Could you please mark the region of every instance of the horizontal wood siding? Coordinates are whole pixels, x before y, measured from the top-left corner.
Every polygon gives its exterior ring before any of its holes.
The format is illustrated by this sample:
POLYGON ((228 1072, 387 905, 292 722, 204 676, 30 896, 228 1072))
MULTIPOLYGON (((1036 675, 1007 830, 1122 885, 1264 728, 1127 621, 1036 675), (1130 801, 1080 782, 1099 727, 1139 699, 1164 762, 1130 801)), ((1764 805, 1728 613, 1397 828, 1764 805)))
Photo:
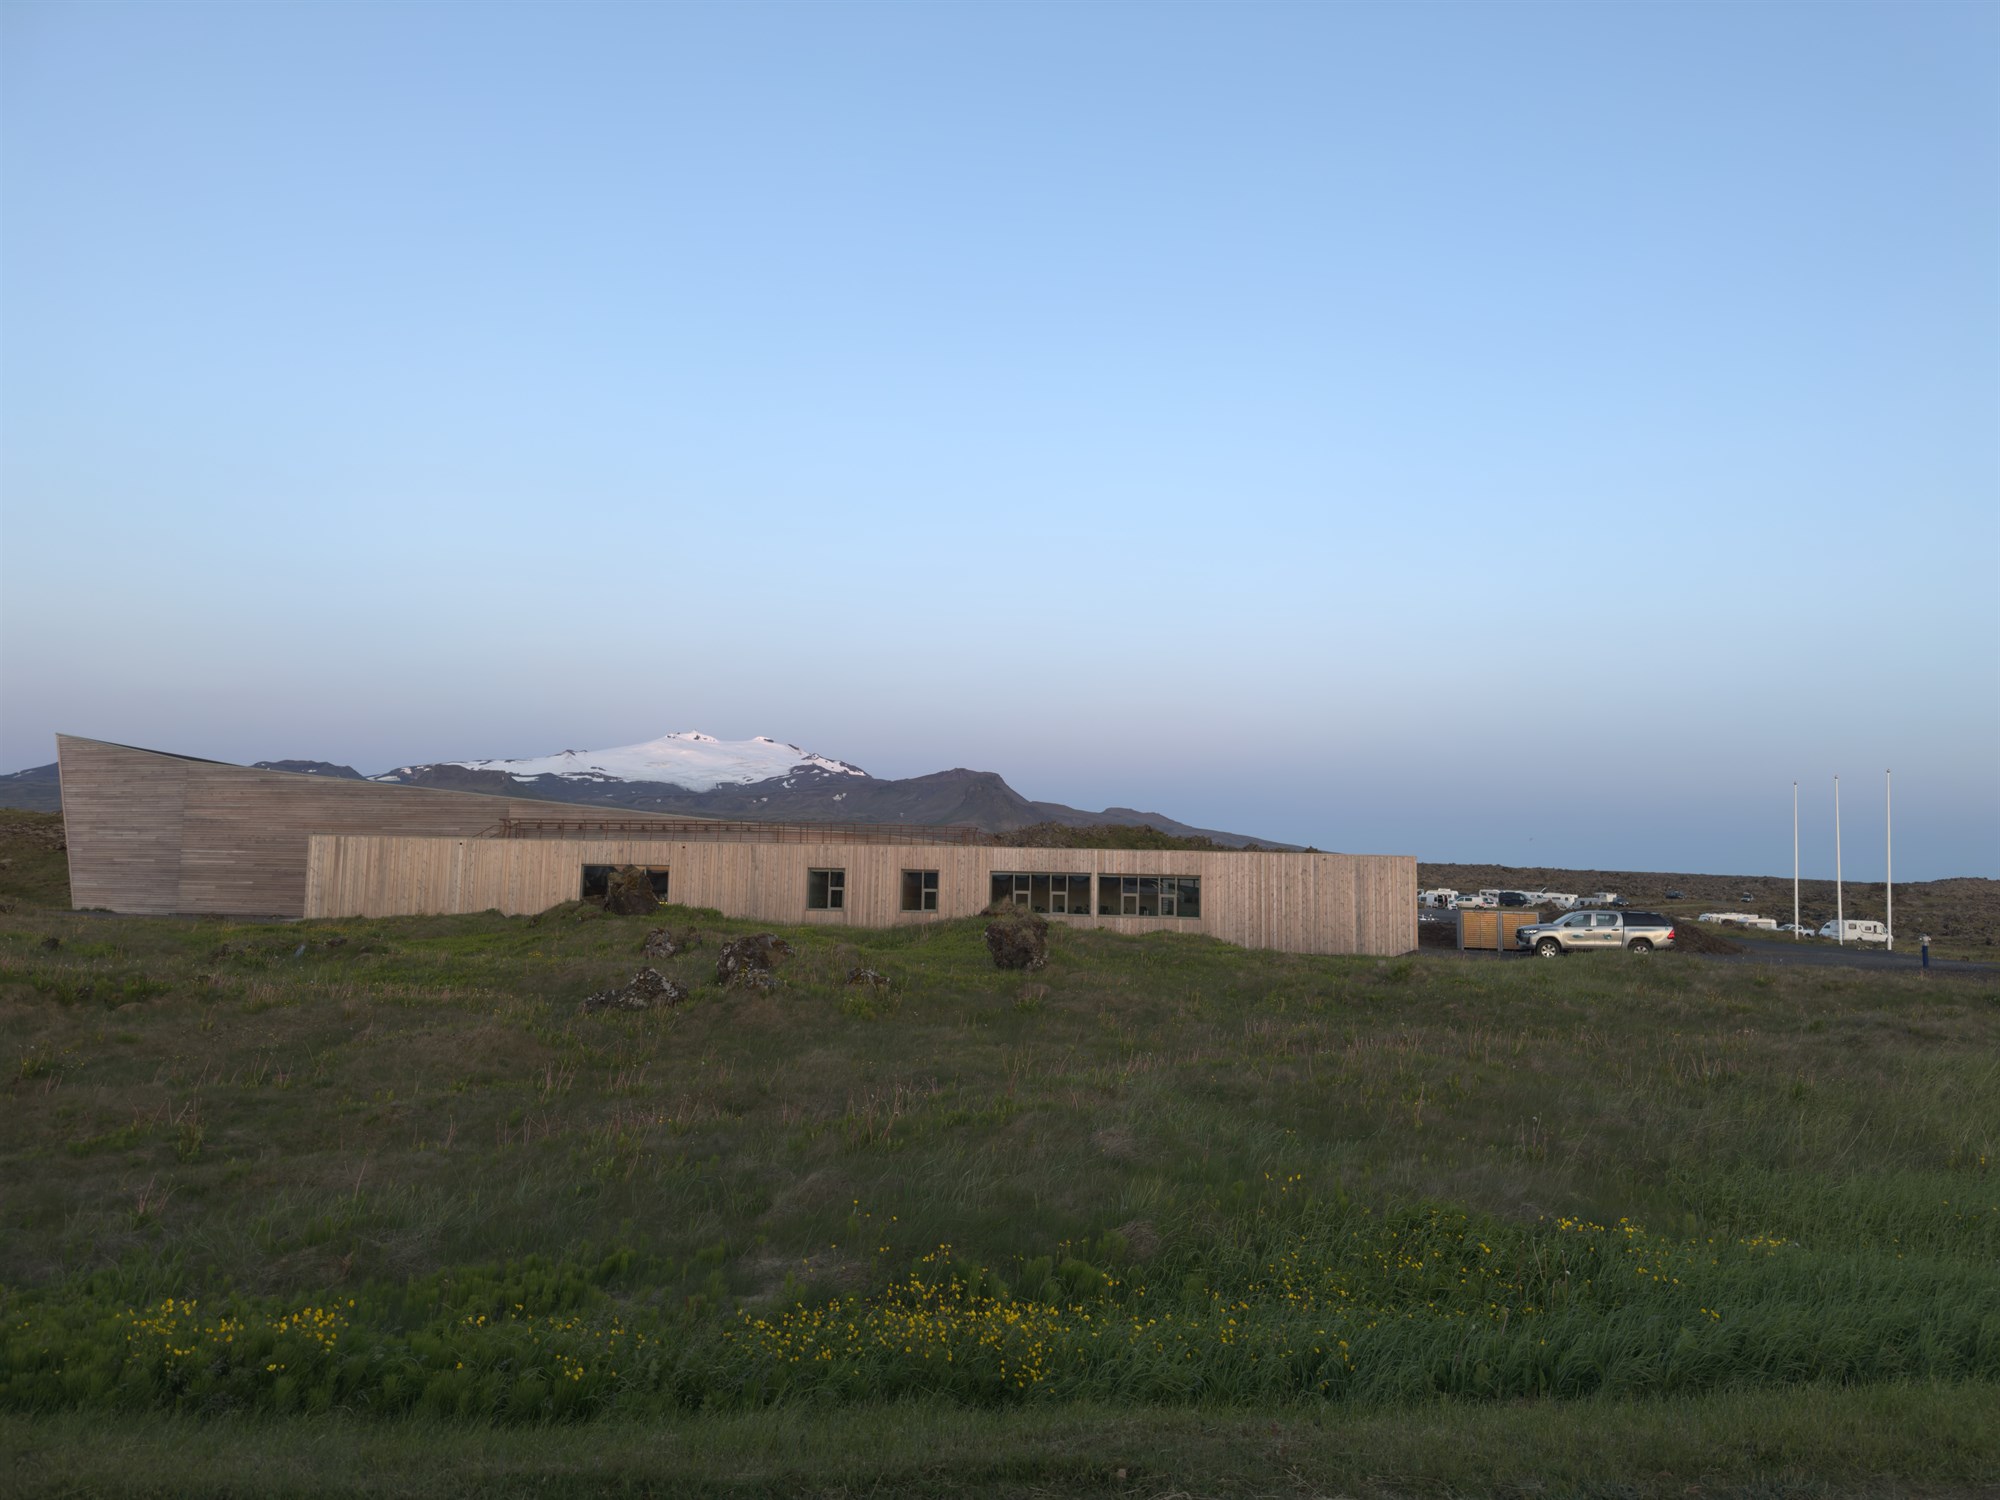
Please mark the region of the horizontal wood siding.
POLYGON ((178 908, 187 761, 175 757, 147 755, 137 760, 98 752, 114 748, 58 736, 58 764, 73 907, 150 914, 175 912, 178 908))
MULTIPOLYGON (((478 834, 508 815, 576 817, 574 805, 245 768, 67 736, 57 736, 73 900, 76 908, 103 907, 122 912, 301 916, 305 905, 307 842, 310 833, 478 834)), ((621 818, 646 816, 618 810, 621 818)))
POLYGON ((1052 917, 1054 921, 1124 931, 1191 930, 1245 946, 1297 952, 1399 954, 1416 947, 1416 867, 1414 857, 1304 853, 1069 850, 913 845, 769 844, 627 840, 516 840, 326 834, 309 839, 305 914, 316 917, 442 914, 488 910, 527 915, 577 897, 584 863, 666 866, 673 902, 773 924, 895 925, 977 915, 989 904, 991 875, 997 871, 1198 877, 1202 883, 1200 918, 1052 917), (846 906, 838 912, 806 909, 807 872, 818 867, 845 871, 846 906), (939 871, 939 909, 935 914, 900 911, 902 871, 939 871))

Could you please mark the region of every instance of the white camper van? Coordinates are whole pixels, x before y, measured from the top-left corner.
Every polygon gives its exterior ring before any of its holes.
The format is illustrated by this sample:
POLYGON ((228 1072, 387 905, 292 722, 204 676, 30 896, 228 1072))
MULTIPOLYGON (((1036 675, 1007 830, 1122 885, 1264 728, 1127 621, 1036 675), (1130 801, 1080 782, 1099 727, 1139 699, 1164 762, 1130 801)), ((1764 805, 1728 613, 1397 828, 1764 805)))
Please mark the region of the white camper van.
POLYGON ((1819 929, 1818 936, 1847 942, 1886 943, 1890 935, 1882 922, 1868 920, 1848 919, 1843 922, 1830 920, 1819 929))
POLYGON ((1435 888, 1419 892, 1419 904, 1425 907, 1444 908, 1452 905, 1459 892, 1452 888, 1435 888))

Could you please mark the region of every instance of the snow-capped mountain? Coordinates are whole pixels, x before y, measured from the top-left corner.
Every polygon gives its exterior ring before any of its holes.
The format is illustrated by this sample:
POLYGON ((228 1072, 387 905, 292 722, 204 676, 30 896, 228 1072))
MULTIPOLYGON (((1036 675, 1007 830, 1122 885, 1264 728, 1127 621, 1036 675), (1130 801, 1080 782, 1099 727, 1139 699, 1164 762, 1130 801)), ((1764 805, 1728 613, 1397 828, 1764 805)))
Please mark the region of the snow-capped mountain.
MULTIPOLYGON (((680 732, 645 743, 594 751, 566 751, 539 757, 403 765, 368 780, 444 790, 712 820, 973 826, 998 835, 1048 825, 1081 829, 1105 824, 1142 826, 1178 836, 1202 835, 1225 847, 1289 847, 1236 834, 1186 825, 1159 813, 1116 807, 1094 812, 1023 797, 994 772, 959 768, 903 779, 879 779, 854 765, 767 737, 728 742, 699 732, 680 732)), ((0 807, 60 808, 59 768, 53 764, 0 777, 0 807)), ((350 766, 315 760, 286 759, 258 763, 260 770, 359 780, 350 766)))
MULTIPOLYGON (((696 793, 784 778, 869 777, 867 772, 848 763, 809 752, 796 745, 761 736, 730 742, 697 731, 671 733, 649 742, 595 751, 566 751, 539 757, 443 763, 474 772, 499 772, 525 783, 548 775, 575 782, 636 782, 665 784, 696 793)), ((405 766, 374 779, 403 782, 430 768, 405 766)))

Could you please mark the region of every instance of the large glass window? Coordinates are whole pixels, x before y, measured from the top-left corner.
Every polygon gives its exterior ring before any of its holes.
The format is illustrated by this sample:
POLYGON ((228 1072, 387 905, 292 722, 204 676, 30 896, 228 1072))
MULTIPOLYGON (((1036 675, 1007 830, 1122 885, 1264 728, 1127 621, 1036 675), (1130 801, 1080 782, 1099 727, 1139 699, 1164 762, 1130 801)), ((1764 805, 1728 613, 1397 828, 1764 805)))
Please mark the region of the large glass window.
POLYGON ((810 910, 844 910, 844 869, 813 869, 808 871, 808 888, 807 905, 810 910))
POLYGON ((1148 876, 1104 876, 1099 879, 1099 915, 1120 916, 1198 918, 1200 914, 1200 882, 1198 877, 1148 876))
POLYGON ((939 871, 904 870, 902 874, 902 894, 901 909, 906 912, 938 911, 939 871))
POLYGON ((994 903, 1020 906, 1039 913, 1064 914, 1088 914, 1090 907, 1090 876, 1086 874, 1050 874, 1030 872, 994 872, 991 878, 991 899, 994 903))

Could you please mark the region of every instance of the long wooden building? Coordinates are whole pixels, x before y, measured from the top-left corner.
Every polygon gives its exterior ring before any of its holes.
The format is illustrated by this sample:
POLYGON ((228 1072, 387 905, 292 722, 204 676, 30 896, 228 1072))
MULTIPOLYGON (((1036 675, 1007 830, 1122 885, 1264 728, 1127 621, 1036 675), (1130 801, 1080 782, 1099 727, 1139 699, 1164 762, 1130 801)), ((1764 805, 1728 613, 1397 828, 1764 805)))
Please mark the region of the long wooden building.
POLYGON ((252 769, 64 736, 58 741, 74 904, 130 912, 332 917, 539 911, 590 892, 617 866, 645 866, 666 900, 768 923, 882 926, 974 916, 997 901, 1029 907, 1064 922, 1126 931, 1189 930, 1246 946, 1303 952, 1397 954, 1416 946, 1416 871, 1414 857, 1232 851, 1146 851, 1009 848, 966 829, 730 824, 252 769))

